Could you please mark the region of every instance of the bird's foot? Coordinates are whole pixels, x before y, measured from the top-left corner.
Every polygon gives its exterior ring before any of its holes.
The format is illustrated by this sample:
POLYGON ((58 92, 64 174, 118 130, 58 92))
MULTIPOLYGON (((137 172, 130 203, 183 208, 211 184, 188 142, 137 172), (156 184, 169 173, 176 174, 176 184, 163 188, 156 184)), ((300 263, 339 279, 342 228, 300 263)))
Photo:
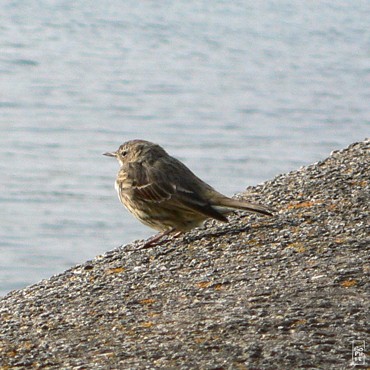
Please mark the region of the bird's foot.
MULTIPOLYGON (((147 240, 144 244, 141 249, 151 248, 152 247, 156 245, 160 245, 161 244, 160 242, 163 237, 170 234, 170 233, 174 232, 174 230, 173 228, 157 234, 147 240)), ((176 237, 179 235, 180 235, 178 231, 175 235, 176 237)))

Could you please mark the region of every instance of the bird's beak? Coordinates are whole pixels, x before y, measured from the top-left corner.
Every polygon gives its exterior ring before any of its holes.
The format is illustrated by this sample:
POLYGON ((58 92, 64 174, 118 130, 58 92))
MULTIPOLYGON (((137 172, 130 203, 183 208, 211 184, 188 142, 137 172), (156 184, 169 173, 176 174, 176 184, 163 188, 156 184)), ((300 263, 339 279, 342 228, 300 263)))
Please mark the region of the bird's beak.
POLYGON ((117 157, 117 153, 115 152, 105 152, 107 153, 103 153, 103 155, 113 157, 117 157))

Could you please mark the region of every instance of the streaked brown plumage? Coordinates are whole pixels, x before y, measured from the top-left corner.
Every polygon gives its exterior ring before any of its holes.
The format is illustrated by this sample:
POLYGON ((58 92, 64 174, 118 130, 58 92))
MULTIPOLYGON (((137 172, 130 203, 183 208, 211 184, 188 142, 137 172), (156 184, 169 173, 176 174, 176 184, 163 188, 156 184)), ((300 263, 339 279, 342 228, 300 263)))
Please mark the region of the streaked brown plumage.
POLYGON ((144 224, 161 232, 147 242, 146 246, 152 245, 163 236, 173 232, 177 234, 188 231, 202 224, 206 219, 211 218, 224 222, 228 221, 225 215, 236 209, 244 210, 270 216, 272 215, 271 210, 264 206, 230 198, 222 195, 191 172, 183 163, 167 154, 163 148, 156 144, 142 140, 131 140, 121 145, 117 151, 103 154, 114 157, 118 160, 120 167, 115 185, 120 200, 129 211, 144 224))

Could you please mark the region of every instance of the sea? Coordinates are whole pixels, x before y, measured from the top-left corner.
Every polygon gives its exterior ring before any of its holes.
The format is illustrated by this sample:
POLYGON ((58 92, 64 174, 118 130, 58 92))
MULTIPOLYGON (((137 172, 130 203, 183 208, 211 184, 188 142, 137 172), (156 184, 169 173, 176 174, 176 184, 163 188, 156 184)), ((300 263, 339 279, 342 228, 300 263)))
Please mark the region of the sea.
POLYGON ((333 151, 370 136, 370 2, 339 0, 296 1, 292 0, 230 1, 223 0, 125 1, 40 0, 20 1, 0 2, 0 295, 35 283, 133 240, 147 238, 156 233, 132 217, 119 202, 113 186, 119 164, 112 158, 102 156, 103 152, 116 150, 120 144, 131 139, 145 139, 158 143, 193 170, 196 174, 221 192, 231 195, 281 174, 326 158, 333 151))

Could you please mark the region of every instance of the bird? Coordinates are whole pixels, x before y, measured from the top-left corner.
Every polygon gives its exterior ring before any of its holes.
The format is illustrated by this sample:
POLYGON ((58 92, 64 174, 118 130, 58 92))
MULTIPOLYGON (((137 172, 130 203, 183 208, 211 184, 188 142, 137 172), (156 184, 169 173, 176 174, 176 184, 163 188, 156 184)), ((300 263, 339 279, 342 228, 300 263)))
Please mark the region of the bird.
POLYGON ((144 140, 135 139, 123 143, 116 151, 103 153, 104 156, 114 157, 118 160, 120 167, 115 183, 115 188, 122 204, 142 223, 160 232, 147 240, 143 247, 150 247, 158 244, 163 237, 170 234, 177 236, 203 224, 204 221, 210 218, 223 222, 228 222, 226 215, 236 210, 242 210, 272 217, 273 211, 265 206, 241 200, 230 198, 220 193, 198 177, 184 164, 179 160, 169 155, 160 145, 144 140))

